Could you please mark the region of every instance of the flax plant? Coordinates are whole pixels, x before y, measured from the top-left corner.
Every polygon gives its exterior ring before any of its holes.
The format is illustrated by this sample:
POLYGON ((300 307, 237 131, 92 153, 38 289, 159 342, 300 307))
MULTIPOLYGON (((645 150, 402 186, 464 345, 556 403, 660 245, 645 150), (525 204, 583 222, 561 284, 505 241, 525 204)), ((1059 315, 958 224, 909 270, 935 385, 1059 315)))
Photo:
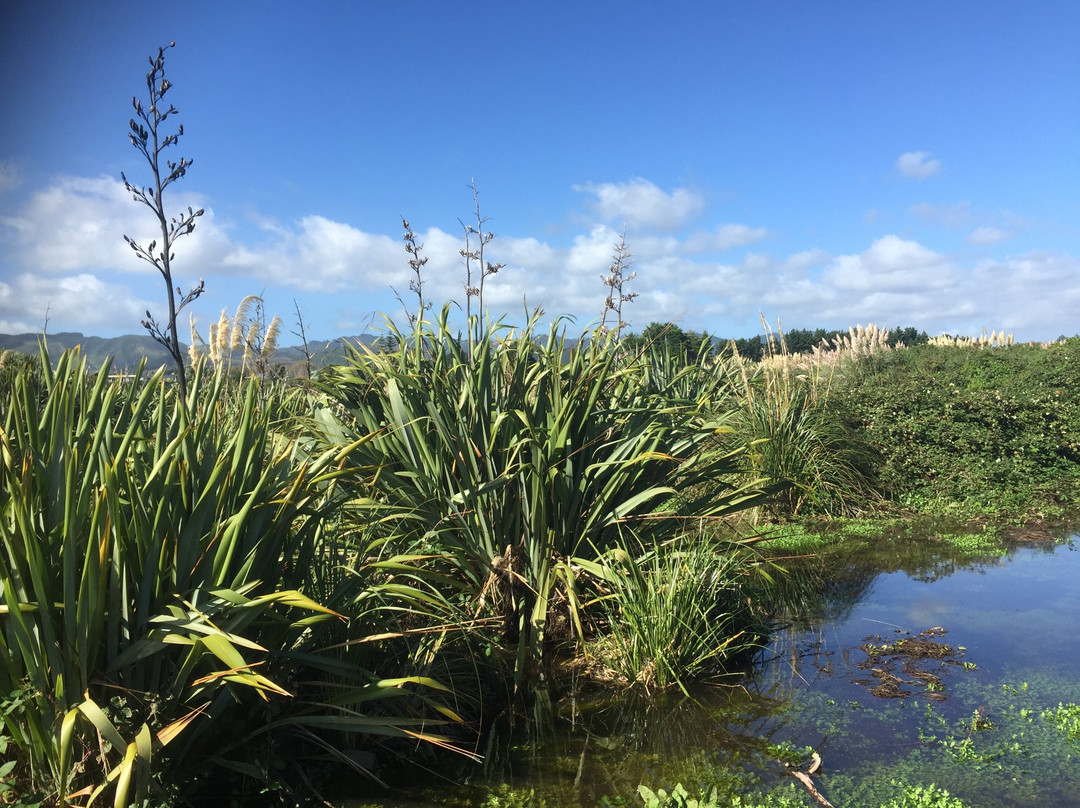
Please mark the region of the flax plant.
POLYGON ((319 565, 339 556, 323 526, 339 473, 333 453, 311 454, 271 424, 272 401, 253 380, 238 390, 199 364, 184 404, 164 381, 164 370, 132 382, 109 381, 107 367, 93 377, 77 351, 63 354, 54 371, 43 348, 44 398, 40 403, 29 374, 17 379, 5 417, 0 450, 0 693, 21 692, 20 708, 1 717, 17 753, 16 780, 61 805, 110 793, 116 806, 166 796, 154 790, 170 779, 198 782, 213 772, 235 772, 250 780, 260 774, 257 751, 291 736, 321 750, 346 731, 435 740, 419 722, 364 707, 436 683, 408 675, 384 683, 341 654, 327 651, 328 637, 355 640, 341 628, 344 610, 359 616, 370 579, 356 574, 321 593, 322 604, 303 592, 316 586, 319 565), (304 685, 302 700, 293 694, 303 671, 320 671, 319 684, 304 685))
POLYGON ((718 517, 760 502, 760 491, 725 483, 737 469, 739 450, 710 451, 717 433, 729 431, 722 418, 712 417, 699 402, 667 399, 652 392, 640 365, 623 361, 612 340, 595 334, 571 347, 556 322, 545 335, 537 334, 538 312, 519 330, 496 324, 487 328, 471 349, 453 336, 445 307, 441 316, 397 340, 398 350, 381 354, 359 348, 348 364, 325 377, 325 390, 332 404, 320 412, 328 439, 356 444, 347 459, 358 474, 367 474, 371 483, 356 504, 380 518, 414 526, 412 550, 440 558, 460 583, 469 613, 500 619, 495 644, 506 652, 515 688, 526 696, 543 696, 554 636, 582 635, 578 559, 594 557, 617 541, 650 542, 656 536, 671 536, 686 520, 718 517), (713 484, 707 492, 698 484, 706 479, 713 484))

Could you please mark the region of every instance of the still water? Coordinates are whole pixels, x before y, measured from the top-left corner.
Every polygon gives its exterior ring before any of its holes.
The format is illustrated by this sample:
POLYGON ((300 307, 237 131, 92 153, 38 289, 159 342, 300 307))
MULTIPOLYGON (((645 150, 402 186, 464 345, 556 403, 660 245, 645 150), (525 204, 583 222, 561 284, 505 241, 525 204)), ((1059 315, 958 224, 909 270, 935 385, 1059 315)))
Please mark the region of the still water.
POLYGON ((817 805, 791 771, 812 769, 812 782, 836 807, 899 805, 904 785, 938 785, 971 806, 1080 806, 1080 707, 1080 658, 1080 544, 1076 540, 1014 546, 1004 554, 961 554, 929 541, 914 543, 900 554, 866 544, 812 561, 790 563, 784 582, 784 620, 745 679, 640 703, 577 695, 561 702, 555 732, 493 753, 487 776, 465 772, 413 792, 413 804, 564 805, 642 805, 637 786, 670 790, 679 783, 694 797, 716 790, 717 803, 766 806, 817 805))

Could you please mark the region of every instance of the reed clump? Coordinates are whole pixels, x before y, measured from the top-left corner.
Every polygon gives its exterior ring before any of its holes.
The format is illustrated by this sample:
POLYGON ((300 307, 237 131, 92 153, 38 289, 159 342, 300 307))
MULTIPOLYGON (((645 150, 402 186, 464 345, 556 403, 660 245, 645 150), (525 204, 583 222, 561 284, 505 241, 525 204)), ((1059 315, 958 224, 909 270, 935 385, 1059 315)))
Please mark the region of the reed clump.
POLYGON ((834 395, 834 386, 848 367, 866 357, 895 349, 888 344, 888 331, 874 326, 852 329, 846 338, 840 337, 806 355, 789 353, 780 328, 774 331, 763 321, 766 333, 766 354, 759 364, 744 360, 732 344, 730 373, 738 403, 739 434, 751 444, 746 456, 748 474, 765 479, 775 492, 766 507, 771 516, 785 518, 809 514, 854 515, 874 506, 881 500, 875 482, 875 450, 861 438, 840 397, 834 395))

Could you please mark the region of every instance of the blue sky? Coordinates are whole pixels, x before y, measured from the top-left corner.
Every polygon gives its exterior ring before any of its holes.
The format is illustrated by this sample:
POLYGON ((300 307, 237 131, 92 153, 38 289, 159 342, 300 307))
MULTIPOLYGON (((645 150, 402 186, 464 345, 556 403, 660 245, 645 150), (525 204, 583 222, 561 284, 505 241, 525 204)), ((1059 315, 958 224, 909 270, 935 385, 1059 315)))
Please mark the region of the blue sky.
POLYGON ((155 221, 124 192, 119 173, 146 184, 149 170, 126 137, 131 95, 145 96, 146 57, 168 42, 167 73, 185 134, 171 155, 195 160, 187 176, 165 192, 171 208, 205 207, 195 233, 177 243, 174 271, 185 288, 204 277, 208 292, 191 306, 201 330, 248 294, 261 294, 292 331, 298 304, 314 340, 374 330, 382 312, 401 317, 392 286, 406 295, 409 275, 400 217, 407 217, 427 251, 427 293, 438 300, 462 300, 461 224, 472 214, 472 180, 494 238, 488 257, 506 265, 484 292, 492 312, 519 323, 524 301, 587 326, 599 317, 606 289, 601 281, 624 226, 638 275, 628 287, 641 295, 623 313, 635 331, 660 320, 726 337, 760 333, 760 315, 782 327, 915 326, 934 334, 1006 329, 1022 341, 1077 334, 1080 293, 1080 2, 533 2, 90 3, 9 0, 0 11, 0 333, 48 329, 104 336, 139 332, 144 309, 164 315, 164 282, 123 243, 124 234, 149 242, 155 221))

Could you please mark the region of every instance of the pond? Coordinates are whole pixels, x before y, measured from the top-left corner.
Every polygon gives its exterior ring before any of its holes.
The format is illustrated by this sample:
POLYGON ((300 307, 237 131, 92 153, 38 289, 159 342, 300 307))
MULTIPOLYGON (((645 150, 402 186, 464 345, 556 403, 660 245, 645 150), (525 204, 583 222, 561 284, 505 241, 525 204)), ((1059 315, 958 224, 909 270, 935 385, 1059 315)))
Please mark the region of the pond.
POLYGON ((931 535, 910 543, 850 542, 824 558, 784 561, 789 571, 779 583, 785 619, 746 676, 737 682, 647 701, 571 696, 559 704, 557 728, 543 737, 491 752, 486 776, 462 770, 415 791, 402 804, 513 805, 642 805, 638 785, 671 791, 679 785, 694 798, 716 791, 716 805, 771 806, 816 805, 803 781, 816 787, 834 806, 946 805, 930 800, 902 803, 903 788, 935 784, 970 806, 1080 806, 1080 548, 1073 540, 961 552, 931 535), (792 772, 810 773, 800 781, 792 772))

